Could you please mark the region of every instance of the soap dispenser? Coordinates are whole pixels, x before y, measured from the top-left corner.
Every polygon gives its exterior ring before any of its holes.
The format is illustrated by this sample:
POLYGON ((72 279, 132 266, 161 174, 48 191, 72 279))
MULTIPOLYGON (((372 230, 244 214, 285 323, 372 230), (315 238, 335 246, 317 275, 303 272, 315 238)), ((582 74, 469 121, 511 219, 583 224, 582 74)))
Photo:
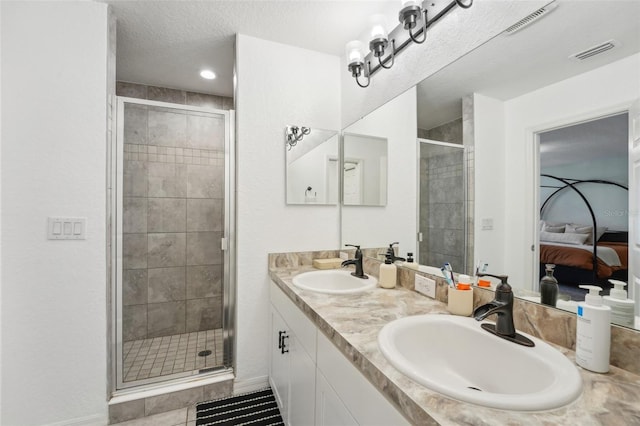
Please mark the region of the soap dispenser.
POLYGON ((384 264, 381 264, 379 270, 379 281, 380 287, 390 289, 395 288, 396 284, 397 276, 397 267, 393 262, 391 256, 387 254, 384 264))
POLYGON ((598 294, 602 290, 599 286, 585 285, 580 285, 579 287, 590 291, 585 297, 585 301, 578 303, 577 310, 576 363, 585 369, 600 373, 605 373, 609 371, 610 346, 610 337, 611 329, 610 324, 611 314, 611 310, 609 306, 603 306, 603 298, 598 294))
POLYGON ((633 300, 627 298, 627 292, 624 288, 627 284, 626 282, 610 279, 609 282, 615 286, 610 292, 610 296, 603 296, 603 303, 611 308, 611 322, 620 325, 630 327, 634 326, 635 315, 634 311, 635 305, 633 300))
POLYGON ((407 258, 406 262, 401 265, 415 270, 417 270, 419 269, 419 265, 415 262, 414 261, 412 252, 408 252, 407 254, 407 258))
POLYGON ((557 302, 558 290, 558 283, 557 279, 553 276, 555 265, 553 264, 545 264, 546 271, 546 275, 541 279, 540 284, 541 302, 542 304, 555 307, 557 302))

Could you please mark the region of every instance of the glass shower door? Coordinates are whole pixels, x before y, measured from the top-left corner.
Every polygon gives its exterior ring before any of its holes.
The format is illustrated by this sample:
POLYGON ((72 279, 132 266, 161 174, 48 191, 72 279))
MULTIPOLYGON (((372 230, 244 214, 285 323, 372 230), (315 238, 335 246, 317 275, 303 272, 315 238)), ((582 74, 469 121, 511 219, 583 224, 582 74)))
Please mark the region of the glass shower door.
POLYGON ((230 112, 119 97, 117 116, 118 129, 116 149, 116 208, 115 315, 117 388, 121 389, 230 367, 229 262, 229 253, 225 249, 229 231, 229 189, 228 185, 230 112))
POLYGON ((440 267, 446 262, 450 262, 455 271, 466 271, 466 188, 465 151, 463 145, 428 140, 418 139, 419 149, 419 227, 418 260, 420 264, 440 267))

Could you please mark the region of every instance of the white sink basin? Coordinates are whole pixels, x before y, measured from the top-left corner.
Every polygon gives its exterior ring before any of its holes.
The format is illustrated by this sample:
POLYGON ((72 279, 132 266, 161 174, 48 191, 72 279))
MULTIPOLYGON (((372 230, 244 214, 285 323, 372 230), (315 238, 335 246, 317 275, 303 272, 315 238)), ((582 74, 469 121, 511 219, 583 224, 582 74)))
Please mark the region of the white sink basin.
POLYGON ((363 279, 352 276, 350 270, 322 270, 303 273, 298 275, 293 278, 293 284, 300 288, 321 293, 336 294, 349 294, 362 292, 376 287, 377 283, 377 279, 370 275, 368 279, 363 279))
POLYGON ((582 393, 582 381, 577 368, 567 357, 546 343, 534 337, 521 333, 534 341, 536 347, 525 347, 498 337, 482 329, 479 322, 472 318, 449 315, 421 315, 398 319, 386 325, 380 332, 378 338, 379 348, 390 363, 401 372, 422 385, 453 398, 489 407, 508 410, 529 411, 547 410, 563 406, 575 400, 582 393))

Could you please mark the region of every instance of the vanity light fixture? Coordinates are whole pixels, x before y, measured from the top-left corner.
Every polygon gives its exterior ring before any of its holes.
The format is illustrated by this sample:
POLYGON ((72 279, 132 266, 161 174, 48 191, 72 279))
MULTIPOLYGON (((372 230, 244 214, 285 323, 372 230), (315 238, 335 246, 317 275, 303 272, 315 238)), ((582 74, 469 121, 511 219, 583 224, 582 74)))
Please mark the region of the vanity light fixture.
POLYGON ((398 15, 400 24, 390 32, 387 32, 386 20, 383 15, 375 15, 370 18, 371 28, 371 37, 369 43, 369 51, 366 55, 362 53, 362 42, 355 40, 346 44, 346 54, 348 69, 360 87, 365 88, 369 86, 371 76, 381 68, 390 69, 394 64, 395 56, 411 43, 422 44, 427 40, 427 28, 444 16, 456 6, 468 10, 472 5, 474 0, 427 0, 423 2, 419 0, 401 0, 402 7, 398 15), (366 77, 366 85, 360 82, 360 76, 366 77), (384 57, 386 51, 390 44, 391 48, 389 55, 384 57), (377 58, 378 64, 371 65, 372 58, 377 58), (429 21, 427 17, 428 12, 432 17, 429 21))
POLYGON ((286 144, 289 150, 296 146, 298 142, 302 140, 304 136, 311 133, 311 129, 307 127, 291 126, 286 126, 286 144))
POLYGON ((200 76, 205 79, 210 80, 212 80, 216 78, 216 74, 213 71, 206 69, 200 71, 200 76))

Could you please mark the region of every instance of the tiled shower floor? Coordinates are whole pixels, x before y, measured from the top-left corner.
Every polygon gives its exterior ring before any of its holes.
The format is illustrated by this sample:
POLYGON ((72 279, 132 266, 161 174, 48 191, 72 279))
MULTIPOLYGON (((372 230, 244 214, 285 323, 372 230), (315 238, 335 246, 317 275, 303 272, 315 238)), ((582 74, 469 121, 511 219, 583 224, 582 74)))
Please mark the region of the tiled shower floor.
POLYGON ((222 329, 210 330, 125 342, 123 346, 124 367, 123 374, 125 382, 150 378, 223 365, 223 340, 222 329), (210 350, 211 354, 207 356, 199 356, 198 352, 210 350))

